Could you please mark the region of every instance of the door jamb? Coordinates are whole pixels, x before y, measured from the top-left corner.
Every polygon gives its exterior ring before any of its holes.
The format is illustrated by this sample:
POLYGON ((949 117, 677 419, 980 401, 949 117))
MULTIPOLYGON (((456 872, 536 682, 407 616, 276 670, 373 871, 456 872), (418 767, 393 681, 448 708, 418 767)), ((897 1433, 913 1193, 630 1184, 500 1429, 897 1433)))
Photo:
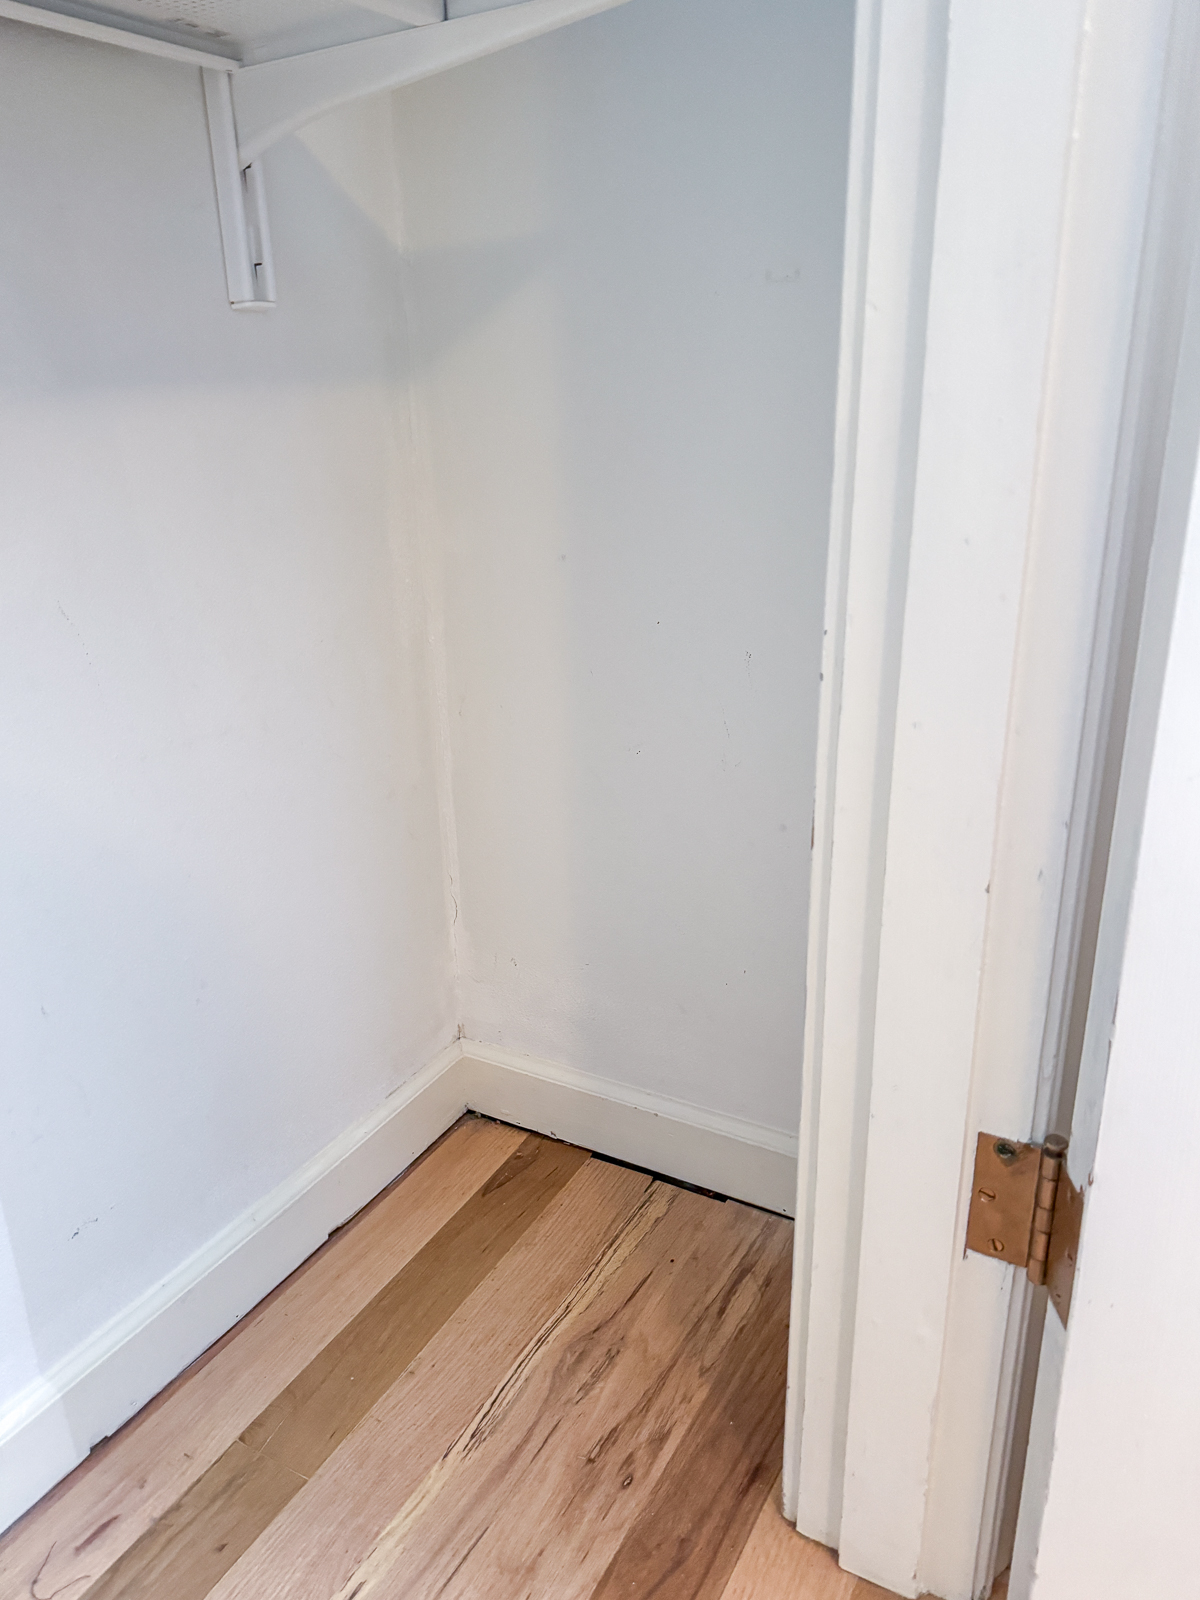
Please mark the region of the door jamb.
MULTIPOLYGON (((955 220, 938 209, 945 107, 951 18, 969 29, 974 0, 860 0, 856 29, 838 405, 813 840, 806 1026, 784 1492, 785 1511, 806 1534, 837 1547, 858 1571, 843 1521, 848 1416, 853 1388, 863 1215, 876 1044, 874 1034, 895 734, 934 257, 955 220)), ((1097 764, 1106 739, 1109 701, 1095 697, 1121 640, 1113 609, 1128 562, 1131 399, 1128 383, 1103 417, 1092 410, 1072 460, 1068 423, 1100 374, 1097 362, 1077 364, 1087 315, 1104 323, 1108 377, 1114 360, 1145 367, 1145 325, 1120 326, 1136 290, 1156 100, 1128 93, 1116 124, 1087 122, 1088 97, 1119 50, 1121 0, 1085 0, 1076 10, 1080 34, 1073 151, 1064 187, 1062 249, 1054 261, 1056 310, 1047 354, 1041 439, 1030 526, 1066 516, 1091 539, 1076 551, 1095 588, 1090 616, 1075 617, 1074 650, 1059 660, 1059 699, 1074 717, 1070 773, 1053 798, 1067 837, 1037 916, 1039 949, 1025 976, 1041 1006, 1041 1024, 1006 1083, 993 1084, 1005 1040, 1003 1020, 979 1014, 992 1039, 977 1043, 960 1170, 961 1222, 977 1120, 996 1101, 1025 1122, 1003 1131, 1038 1136, 1050 1125, 1061 1071, 1081 918, 1089 893, 1097 764), (1093 190, 1105 143, 1135 135, 1143 166, 1128 169, 1118 234, 1093 190), (1132 258, 1116 261, 1099 297, 1083 271, 1090 246, 1113 248, 1133 233, 1132 258), (1107 538, 1097 536, 1096 482, 1100 481, 1107 538)), ((1014 1481, 1019 1482, 1023 1354, 1035 1297, 1004 1290, 1006 1330, 991 1373, 975 1379, 976 1401, 991 1395, 991 1414, 974 1420, 989 1435, 975 1526, 952 1498, 939 1512, 936 1460, 918 1570, 865 1572, 903 1592, 984 1593, 1013 1536, 1014 1481)), ((1143 88, 1153 80, 1155 42, 1170 0, 1140 14, 1143 88)), ((1004 872, 1003 830, 1022 821, 1018 793, 1001 797, 993 870, 1004 872)), ((1042 584, 1041 609, 1072 579, 1065 570, 1039 575, 1031 556, 1025 576, 1042 584)), ((991 906, 984 969, 995 962, 998 933, 991 906)), ((1010 791, 1015 780, 1010 726, 1003 772, 1010 791)), ((1023 593, 1022 626, 1032 604, 1023 593)))

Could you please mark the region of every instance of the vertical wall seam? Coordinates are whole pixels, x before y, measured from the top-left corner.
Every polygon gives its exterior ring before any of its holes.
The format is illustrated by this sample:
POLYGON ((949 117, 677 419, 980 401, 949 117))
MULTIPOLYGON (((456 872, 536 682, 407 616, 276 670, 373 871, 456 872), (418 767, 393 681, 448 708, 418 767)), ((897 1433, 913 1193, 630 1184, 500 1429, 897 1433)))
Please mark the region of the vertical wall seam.
POLYGON ((431 716, 436 787, 456 1037, 463 1036, 463 1001, 459 942, 462 912, 462 901, 449 708, 448 661, 445 634, 445 614, 438 535, 439 519, 426 404, 417 377, 423 354, 420 319, 416 309, 410 271, 404 192, 398 156, 400 132, 396 122, 396 91, 391 98, 392 158, 399 247, 398 304, 409 360, 399 428, 404 435, 411 472, 406 495, 411 510, 407 520, 416 565, 424 644, 425 681, 431 716))

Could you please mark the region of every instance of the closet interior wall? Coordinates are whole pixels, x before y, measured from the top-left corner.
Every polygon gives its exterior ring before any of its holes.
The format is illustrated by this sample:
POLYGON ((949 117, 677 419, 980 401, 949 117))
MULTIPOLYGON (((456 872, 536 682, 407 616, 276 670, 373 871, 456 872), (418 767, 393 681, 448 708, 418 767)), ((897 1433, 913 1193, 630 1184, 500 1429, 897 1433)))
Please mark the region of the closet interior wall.
POLYGON ((239 1284, 240 1301, 209 1307, 200 1283, 161 1371, 143 1349, 95 1416, 38 1411, 138 1326, 143 1301, 255 1206, 426 1064, 457 1032, 423 609, 411 544, 402 437, 409 371, 397 290, 394 178, 387 101, 361 103, 270 152, 272 224, 286 293, 270 315, 235 315, 227 305, 200 72, 150 57, 0 21, 0 744, 3 750, 0 1152, 0 1440, 31 1422, 39 1444, 0 1464, 4 1491, 41 1491, 271 1285, 239 1284))
POLYGON ((280 303, 270 314, 233 314, 227 305, 199 72, 173 63, 0 21, 0 670, 3 1082, 0 1097, 0 1442, 21 1481, 3 1525, 262 1295, 346 1213, 330 1210, 313 1241, 270 1252, 220 1300, 194 1263, 251 1240, 266 1204, 365 1119, 384 1114, 460 1036, 794 1135, 798 1113, 814 751, 836 363, 852 14, 839 0, 635 0, 615 11, 313 124, 264 158, 280 303), (147 1305, 176 1329, 146 1356, 147 1305), (127 1351, 119 1385, 100 1369, 127 1351))
POLYGON ((452 770, 460 1014, 466 1037, 795 1134, 799 1111, 809 861, 840 291, 853 9, 834 0, 636 0, 615 10, 407 89, 394 97, 407 287, 445 651, 445 734, 452 770))

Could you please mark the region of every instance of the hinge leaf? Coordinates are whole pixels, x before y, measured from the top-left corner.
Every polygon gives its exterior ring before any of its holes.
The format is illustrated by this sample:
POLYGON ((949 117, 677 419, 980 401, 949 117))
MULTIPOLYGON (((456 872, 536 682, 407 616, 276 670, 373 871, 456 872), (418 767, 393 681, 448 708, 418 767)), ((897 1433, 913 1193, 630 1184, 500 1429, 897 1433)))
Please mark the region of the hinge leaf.
POLYGON ((1033 1285, 1050 1284, 1051 1299, 1065 1325, 1078 1246, 1082 1194, 1070 1181, 1065 1166, 1067 1140, 1051 1134, 1042 1145, 1015 1141, 987 1133, 978 1134, 971 1201, 968 1216, 966 1249, 1024 1269, 1033 1285))

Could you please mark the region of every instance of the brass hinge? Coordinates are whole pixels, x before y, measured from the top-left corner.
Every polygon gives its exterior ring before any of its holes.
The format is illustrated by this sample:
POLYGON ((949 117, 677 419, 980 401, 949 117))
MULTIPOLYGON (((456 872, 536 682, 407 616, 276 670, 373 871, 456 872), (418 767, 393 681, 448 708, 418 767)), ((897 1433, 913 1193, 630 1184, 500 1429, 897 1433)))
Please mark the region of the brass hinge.
POLYGON ((1034 1285, 1048 1285, 1051 1299, 1065 1327, 1068 1315, 1082 1218, 1083 1196, 1066 1171, 1067 1140, 1054 1134, 1041 1145, 1019 1143, 985 1133, 978 1134, 972 1197, 968 1218, 966 1247, 971 1250, 1023 1268, 1034 1285))

